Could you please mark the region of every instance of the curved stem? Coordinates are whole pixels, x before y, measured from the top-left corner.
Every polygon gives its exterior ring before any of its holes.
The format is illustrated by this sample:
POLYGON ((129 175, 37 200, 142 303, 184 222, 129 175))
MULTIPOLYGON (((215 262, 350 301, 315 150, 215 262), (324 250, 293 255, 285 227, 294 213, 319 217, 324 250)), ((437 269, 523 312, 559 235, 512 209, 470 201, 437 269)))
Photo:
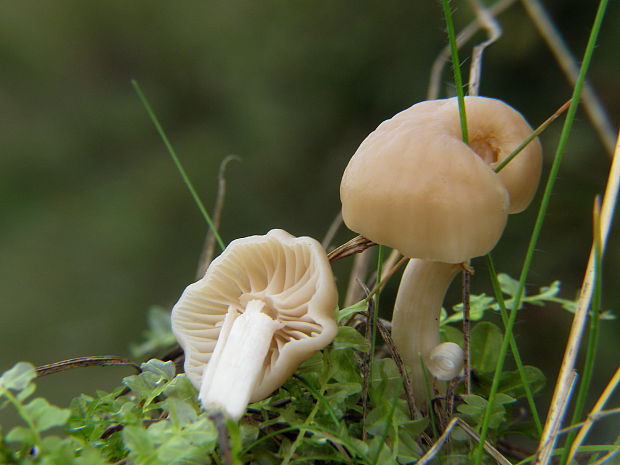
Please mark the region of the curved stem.
POLYGON ((236 420, 243 415, 256 385, 260 381, 265 359, 272 341, 273 335, 282 325, 263 311, 265 303, 260 300, 254 299, 249 301, 244 312, 240 314, 235 310, 230 308, 223 324, 214 352, 203 374, 199 397, 204 407, 221 410, 230 417, 236 420))
MULTIPOLYGON (((392 336, 402 358, 411 371, 414 396, 417 406, 423 410, 428 400, 426 393, 424 379, 424 368, 422 362, 427 363, 427 358, 432 350, 439 344, 439 320, 441 307, 448 287, 460 269, 460 265, 419 259, 411 259, 408 264, 403 274, 396 299, 392 323, 392 336)), ((434 383, 436 388, 440 388, 439 383, 434 383)))

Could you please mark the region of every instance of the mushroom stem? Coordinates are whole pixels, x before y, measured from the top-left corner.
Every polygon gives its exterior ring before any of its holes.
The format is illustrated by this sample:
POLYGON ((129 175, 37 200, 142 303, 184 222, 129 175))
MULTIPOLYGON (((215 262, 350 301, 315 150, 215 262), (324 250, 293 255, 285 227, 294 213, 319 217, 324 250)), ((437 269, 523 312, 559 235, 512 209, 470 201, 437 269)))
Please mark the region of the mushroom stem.
POLYGON ((244 414, 251 395, 263 371, 266 356, 271 345, 274 333, 281 327, 281 323, 273 319, 265 311, 265 302, 253 298, 247 304, 244 312, 240 314, 231 307, 223 323, 222 329, 212 356, 203 374, 199 397, 204 407, 221 410, 230 417, 237 420, 244 414))
MULTIPOLYGON (((420 259, 411 259, 404 271, 396 298, 392 322, 392 338, 405 364, 411 371, 414 396, 418 410, 427 411, 428 394, 426 390, 423 364, 436 378, 439 373, 434 367, 436 356, 431 357, 431 353, 439 344, 439 324, 440 312, 447 288, 460 269, 460 265, 420 259)), ((431 395, 436 390, 442 391, 440 383, 433 379, 431 385, 431 395)), ((455 367, 459 367, 459 360, 454 360, 455 367)), ((441 378, 446 379, 445 375, 440 375, 441 378)))

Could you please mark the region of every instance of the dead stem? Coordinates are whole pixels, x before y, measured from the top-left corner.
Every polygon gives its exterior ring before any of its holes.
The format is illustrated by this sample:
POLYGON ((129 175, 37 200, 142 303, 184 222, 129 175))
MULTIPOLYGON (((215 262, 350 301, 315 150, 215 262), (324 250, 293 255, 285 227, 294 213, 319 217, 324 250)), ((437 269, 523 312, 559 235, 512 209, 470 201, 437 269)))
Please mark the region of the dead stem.
POLYGON ((351 255, 362 252, 370 247, 376 245, 375 243, 361 236, 357 236, 345 243, 328 253, 328 258, 330 262, 333 262, 351 255))
POLYGON ((417 417, 417 410, 413 394, 413 390, 411 382, 405 366, 399 353, 394 343, 389 330, 380 319, 377 322, 377 327, 381 336, 384 340, 387 348, 399 371, 403 380, 403 386, 411 420, 415 420, 417 417))
POLYGON ((233 461, 232 457, 231 450, 228 438, 228 432, 223 415, 220 411, 209 415, 209 417, 215 425, 218 432, 218 442, 221 455, 222 453, 223 463, 226 465, 233 465, 233 461))
MULTIPOLYGON (((446 46, 440 53, 435 60, 431 69, 431 74, 429 80, 429 87, 427 93, 427 101, 439 98, 441 79, 442 74, 445 66, 450 60, 450 47, 446 46)), ((482 27, 481 21, 477 18, 467 25, 458 35, 456 40, 458 49, 462 46, 474 36, 482 27)), ((489 10, 492 16, 496 17, 517 1, 515 0, 498 0, 489 10)))
POLYGON ((136 363, 124 358, 117 356, 84 356, 56 362, 40 366, 35 369, 37 376, 40 377, 64 371, 75 368, 94 366, 129 366, 133 368, 139 373, 141 372, 140 366, 136 363))
MULTIPOLYGON (((222 210, 226 191, 226 186, 225 171, 228 163, 234 160, 240 162, 241 158, 235 155, 227 155, 222 161, 220 165, 218 177, 218 187, 213 216, 213 225, 217 230, 220 226, 222 210)), ((206 235, 202 251, 200 256, 196 273, 196 278, 198 279, 205 275, 206 270, 213 258, 215 246, 215 237, 212 232, 211 228, 209 228, 206 235)))
MULTIPOLYGON (((475 441, 480 442, 480 436, 463 420, 455 416, 448 424, 446 428, 436 442, 416 463, 416 465, 426 465, 437 455, 448 440, 453 429, 457 426, 460 428, 475 441)), ((507 459, 494 447, 487 441, 485 441, 484 446, 485 450, 491 455, 496 462, 502 465, 511 465, 511 462, 507 459)))
MULTIPOLYGON (((522 4, 556 59, 572 86, 575 85, 579 72, 579 64, 568 48, 554 24, 539 0, 521 0, 522 4)), ((584 107, 591 122, 610 156, 614 154, 615 129, 603 105, 590 84, 586 81, 583 88, 582 97, 584 107)))
POLYGON ((363 289, 359 284, 359 282, 364 282, 367 275, 372 255, 371 249, 367 249, 356 255, 354 259, 353 264, 349 278, 346 295, 344 301, 344 306, 345 308, 352 305, 363 298, 363 289))
POLYGON ((321 244, 325 250, 328 250, 333 239, 341 226, 343 222, 342 215, 340 211, 334 219, 330 225, 321 243, 321 244))
POLYGON ((481 77, 482 61, 484 50, 498 40, 502 34, 502 30, 492 13, 478 0, 470 0, 470 3, 476 14, 477 21, 487 31, 488 39, 475 46, 472 52, 472 60, 470 68, 468 95, 473 96, 478 95, 481 77))
MULTIPOLYGON (((593 244, 590 254, 578 302, 577 309, 575 313, 562 363, 544 429, 539 444, 539 453, 535 465, 545 463, 549 460, 551 451, 556 438, 554 432, 559 426, 567 408, 569 399, 564 395, 572 384, 575 361, 580 345, 587 318, 588 311, 594 290, 595 247, 593 244)), ((614 156, 610 171, 601 209, 600 252, 603 256, 617 201, 618 192, 620 188, 620 132, 619 132, 614 156)))
MULTIPOLYGON (((370 350, 366 358, 365 356, 361 366, 363 379, 362 400, 362 441, 366 441, 366 419, 368 411, 368 403, 371 373, 372 369, 372 358, 374 354, 370 350)), ((365 337, 368 342, 370 347, 372 347, 372 326, 376 309, 375 306, 375 300, 371 298, 368 301, 368 309, 366 315, 365 337)), ((364 291, 368 294, 370 294, 369 288, 364 287, 364 291)))

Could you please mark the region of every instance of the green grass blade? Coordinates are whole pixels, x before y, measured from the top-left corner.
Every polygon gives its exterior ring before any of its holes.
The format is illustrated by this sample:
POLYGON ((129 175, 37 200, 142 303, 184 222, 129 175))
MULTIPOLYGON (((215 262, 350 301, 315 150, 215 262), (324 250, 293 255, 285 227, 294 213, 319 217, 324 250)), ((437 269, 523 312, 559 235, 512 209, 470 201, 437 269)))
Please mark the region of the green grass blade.
MULTIPOLYGON (((537 428, 538 434, 542 434, 542 424, 533 396, 530 385, 525 372, 516 341, 512 332, 509 333, 510 341, 510 348, 514 358, 526 396, 527 401, 531 411, 533 419, 537 428)), ((500 308, 501 317, 505 328, 508 326, 508 315, 503 296, 491 254, 486 256, 492 285, 495 294, 496 300, 500 308)))
POLYGON ((556 151, 534 227, 532 232, 524 261, 517 291, 514 300, 514 304, 509 315, 508 325, 503 339, 485 414, 483 419, 480 443, 475 452, 475 464, 479 465, 482 459, 484 442, 487 436, 491 410, 498 387, 506 356, 511 334, 516 320, 517 311, 519 307, 536 246, 548 207, 553 189, 566 148, 585 81, 586 75, 589 67, 608 1, 600 0, 595 20, 592 27, 584 56, 560 138, 556 151))
POLYGON ((145 96, 138 82, 132 79, 132 85, 134 89, 162 140, 164 143, 174 163, 199 210, 212 232, 221 249, 224 250, 226 246, 220 236, 210 216, 204 206, 185 170, 160 123, 148 100, 145 96))
POLYGON ((451 58, 455 84, 457 94, 460 120, 462 135, 462 139, 467 145, 468 141, 468 134, 466 113, 462 79, 458 54, 458 48, 449 0, 442 0, 442 8, 446 24, 451 54, 451 58))

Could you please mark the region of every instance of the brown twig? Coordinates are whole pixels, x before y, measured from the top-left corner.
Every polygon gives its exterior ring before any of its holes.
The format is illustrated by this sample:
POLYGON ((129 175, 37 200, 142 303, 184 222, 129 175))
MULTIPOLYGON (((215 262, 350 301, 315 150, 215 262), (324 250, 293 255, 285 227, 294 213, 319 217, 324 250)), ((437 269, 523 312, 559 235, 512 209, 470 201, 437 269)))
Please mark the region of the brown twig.
POLYGON ((340 211, 335 217, 328 229, 321 243, 321 244, 325 250, 328 250, 333 239, 341 226, 343 222, 342 215, 340 211))
POLYGON ((87 356, 74 358, 40 366, 35 369, 37 376, 40 377, 76 368, 95 366, 129 366, 133 368, 139 373, 141 372, 140 366, 136 363, 130 360, 117 356, 87 356))
MULTIPOLYGON (((539 0, 521 0, 530 18, 547 44, 570 83, 574 86, 577 80, 579 72, 579 63, 571 52, 546 11, 539 0)), ((596 94, 592 86, 586 81, 583 88, 582 97, 584 108, 599 137, 610 156, 614 155, 615 137, 615 129, 602 103, 596 94)))
MULTIPOLYGON (((450 60, 450 47, 446 46, 437 57, 432 65, 427 94, 427 99, 432 100, 439 97, 441 78, 442 73, 445 66, 450 60)), ((479 18, 477 18, 467 25, 458 35, 456 40, 458 49, 473 37, 483 26, 479 18)), ((498 0, 489 10, 493 16, 497 16, 513 4, 516 3, 516 0, 498 0)))
MULTIPOLYGON (((363 379, 362 398, 362 440, 366 441, 366 427, 365 427, 368 410, 368 403, 370 383, 371 373, 372 368, 371 365, 373 353, 370 350, 368 354, 364 359, 361 367, 363 379)), ((366 316, 365 337, 368 342, 370 347, 372 347, 372 322, 374 321, 375 307, 375 299, 369 299, 366 316)), ((370 292, 364 285, 364 290, 368 295, 370 292)))
POLYGON ((344 306, 345 308, 352 305, 361 299, 364 292, 359 283, 364 281, 367 274, 372 255, 370 248, 354 256, 353 265, 349 277, 346 294, 344 302, 344 306))
MULTIPOLYGON (((220 165, 218 177, 218 187, 214 210, 212 217, 213 224, 216 229, 220 227, 221 217, 226 191, 226 186, 225 171, 228 163, 234 160, 241 161, 241 158, 236 155, 227 155, 222 161, 220 165)), ((206 235, 202 251, 200 256, 196 273, 197 280, 203 276, 214 255, 215 243, 215 237, 210 227, 206 235)))
POLYGON ((328 258, 330 262, 333 262, 351 255, 362 252, 370 247, 371 247, 377 244, 367 239, 362 236, 357 236, 345 243, 328 253, 328 258))
POLYGON ((398 369, 403 381, 403 386, 411 420, 415 420, 417 417, 417 410, 413 394, 412 384, 401 357, 391 337, 390 332, 382 322, 381 320, 377 320, 377 328, 381 336, 384 340, 387 348, 398 369))
POLYGON ((209 417, 213 422, 218 432, 218 442, 221 454, 222 454, 223 462, 226 465, 233 465, 233 461, 232 457, 230 444, 228 438, 228 432, 223 414, 220 412, 216 412, 209 415, 209 417))
POLYGON ((473 96, 478 95, 481 77, 482 61, 484 50, 498 40, 501 36, 502 30, 495 18, 494 14, 482 4, 481 0, 470 0, 470 3, 475 11, 477 20, 487 31, 488 39, 477 45, 473 48, 472 55, 472 60, 470 70, 468 94, 473 96))

